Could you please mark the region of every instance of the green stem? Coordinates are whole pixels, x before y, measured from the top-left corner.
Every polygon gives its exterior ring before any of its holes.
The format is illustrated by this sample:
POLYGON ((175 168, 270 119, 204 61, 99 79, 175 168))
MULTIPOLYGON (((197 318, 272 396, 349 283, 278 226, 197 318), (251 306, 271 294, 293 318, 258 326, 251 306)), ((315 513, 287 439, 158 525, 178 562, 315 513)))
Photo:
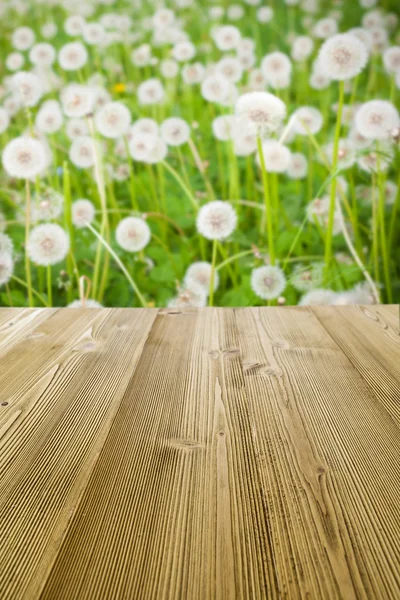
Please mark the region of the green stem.
POLYGON ((257 139, 257 143, 261 166, 263 186, 264 192, 264 198, 267 222, 268 244, 271 265, 274 265, 276 261, 274 244, 273 221, 271 199, 269 191, 268 174, 266 169, 264 156, 261 138, 258 134, 257 139))
POLYGON ((47 285, 48 299, 48 303, 49 307, 52 307, 52 276, 51 265, 47 265, 47 285))
POLYGON ((217 240, 213 239, 212 253, 211 274, 210 280, 209 301, 209 306, 212 307, 213 305, 214 295, 214 291, 215 269, 216 264, 217 246, 217 240))
MULTIPOLYGON (((328 224, 326 233, 325 250, 325 260, 326 278, 328 277, 332 259, 332 250, 333 232, 335 209, 336 199, 337 179, 335 175, 331 184, 328 224)), ((338 162, 338 156, 341 127, 344 99, 344 81, 340 81, 339 86, 339 99, 337 116, 333 152, 332 173, 336 173, 338 162)))
POLYGON ((28 294, 28 299, 29 307, 33 307, 32 285, 31 270, 30 259, 28 253, 28 247, 30 231, 31 200, 30 183, 28 179, 26 181, 26 196, 25 219, 25 266, 26 278, 28 294))
POLYGON ((143 308, 147 306, 146 302, 139 289, 137 285, 134 281, 124 265, 117 255, 113 250, 106 240, 92 227, 90 223, 87 222, 86 225, 90 231, 94 234, 99 241, 107 250, 115 260, 127 279, 138 298, 143 308))

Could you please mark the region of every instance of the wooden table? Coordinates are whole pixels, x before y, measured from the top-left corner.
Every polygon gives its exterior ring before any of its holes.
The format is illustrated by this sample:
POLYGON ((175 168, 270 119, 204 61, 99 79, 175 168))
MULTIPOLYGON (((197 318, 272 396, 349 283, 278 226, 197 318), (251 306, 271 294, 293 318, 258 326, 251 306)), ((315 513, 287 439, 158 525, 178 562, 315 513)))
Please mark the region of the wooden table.
POLYGON ((398 307, 353 307, 214 309, 182 312, 176 309, 43 309, 0 309, 0 599, 111 600, 181 598, 185 600, 223 598, 400 599, 400 340, 398 307))

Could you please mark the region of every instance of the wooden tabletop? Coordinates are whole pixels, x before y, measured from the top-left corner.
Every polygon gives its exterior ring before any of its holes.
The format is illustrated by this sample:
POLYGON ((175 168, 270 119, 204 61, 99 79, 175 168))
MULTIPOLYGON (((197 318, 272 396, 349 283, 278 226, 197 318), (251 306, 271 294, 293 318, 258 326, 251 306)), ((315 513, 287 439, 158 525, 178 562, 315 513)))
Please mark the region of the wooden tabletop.
POLYGON ((400 339, 398 306, 211 309, 183 312, 177 309, 0 309, 0 599, 104 600, 173 599, 343 598, 400 599, 400 339))

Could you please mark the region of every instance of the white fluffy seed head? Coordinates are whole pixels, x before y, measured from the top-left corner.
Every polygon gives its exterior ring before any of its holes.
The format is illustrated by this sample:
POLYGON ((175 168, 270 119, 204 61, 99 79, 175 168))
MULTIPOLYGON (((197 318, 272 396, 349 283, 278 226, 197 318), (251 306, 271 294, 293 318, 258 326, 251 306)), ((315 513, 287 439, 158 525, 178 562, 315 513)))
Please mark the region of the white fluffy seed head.
POLYGON ((160 80, 153 78, 143 82, 138 86, 137 91, 137 95, 139 104, 144 105, 150 105, 159 104, 163 102, 165 93, 164 88, 160 80))
POLYGON ((14 266, 12 257, 10 252, 2 251, 0 250, 0 286, 8 283, 12 276, 14 266))
POLYGON ((66 44, 60 49, 58 57, 58 61, 61 68, 67 71, 75 71, 81 69, 86 63, 88 59, 88 53, 86 47, 80 42, 72 42, 66 44))
POLYGON ((280 126, 286 115, 286 105, 276 96, 267 92, 259 91, 255 91, 240 96, 236 104, 236 114, 239 119, 243 121, 243 124, 247 124, 249 128, 257 133, 276 131, 280 126))
POLYGON ((190 308, 194 307, 199 308, 206 306, 207 298, 207 294, 203 287, 199 285, 192 281, 189 285, 184 285, 183 287, 179 288, 177 296, 169 302, 168 306, 172 308, 190 308))
POLYGON ((186 121, 180 118, 174 118, 176 117, 165 120, 161 125, 160 130, 161 136, 167 145, 172 146, 180 146, 188 141, 190 137, 190 128, 186 121))
POLYGON ((363 104, 358 110, 355 117, 355 124, 358 131, 364 138, 373 140, 389 139, 391 134, 392 130, 400 126, 400 120, 398 111, 391 102, 384 100, 372 100, 363 104))
POLYGON ((336 294, 334 291, 325 289, 319 289, 317 288, 305 294, 301 299, 299 303, 300 306, 321 305, 330 305, 335 303, 336 294))
POLYGON ((213 102, 222 104, 228 101, 232 90, 232 85, 230 81, 225 77, 221 75, 209 75, 203 79, 201 86, 201 93, 204 99, 209 102, 213 102))
POLYGON ((61 95, 61 100, 64 112, 69 117, 80 118, 89 115, 93 110, 95 99, 95 95, 93 89, 88 86, 77 84, 69 84, 63 91, 61 95))
POLYGON ((19 51, 23 51, 27 50, 32 47, 35 41, 35 33, 31 28, 27 27, 19 27, 13 32, 11 41, 14 48, 19 51))
POLYGON ((383 61, 385 68, 388 73, 393 74, 400 73, 400 46, 391 46, 384 51, 383 56, 383 61))
MULTIPOLYGON (((211 279, 211 275, 212 267, 210 263, 206 262, 196 262, 189 266, 186 272, 184 280, 185 285, 190 288, 193 283, 197 285, 201 286, 206 294, 209 294, 211 279)), ((217 272, 214 272, 214 290, 218 289, 219 281, 219 276, 217 272)))
POLYGON ((218 200, 210 202, 202 207, 199 211, 197 218, 197 226, 198 232, 206 238, 212 240, 223 240, 230 236, 236 227, 237 221, 237 215, 232 205, 227 202, 218 200))
POLYGON ((48 100, 42 104, 36 116, 35 123, 37 131, 44 134, 52 134, 57 132, 63 125, 63 114, 59 103, 55 100, 48 100))
POLYGON ((188 41, 180 41, 173 46, 172 53, 172 57, 179 62, 186 62, 193 59, 196 54, 196 48, 192 42, 188 41))
POLYGON ((279 51, 275 51, 265 56, 261 63, 261 70, 268 84, 274 88, 282 88, 288 86, 286 85, 290 80, 292 65, 290 60, 287 55, 279 51))
POLYGON ((241 38, 241 34, 238 28, 234 26, 229 25, 225 25, 217 28, 214 32, 214 35, 213 35, 215 43, 219 50, 224 51, 230 51, 236 49, 239 43, 241 38))
POLYGON ((273 266, 263 266, 253 270, 251 277, 251 286, 256 295, 265 300, 271 300, 280 296, 286 287, 286 279, 284 273, 279 267, 273 266))
POLYGON ((95 217, 95 208, 93 204, 90 200, 86 199, 79 199, 72 203, 72 221, 75 227, 79 228, 78 229, 86 227, 87 223, 91 224, 95 217))
POLYGON ((89 131, 87 124, 85 120, 81 118, 70 118, 66 124, 66 133, 69 139, 72 140, 77 138, 83 136, 87 135, 89 131))
POLYGON ((294 130, 297 134, 305 136, 311 134, 310 133, 314 135, 319 132, 323 124, 323 118, 321 112, 317 108, 308 106, 304 106, 297 109, 294 114, 293 126, 294 130))
POLYGON ((5 62, 6 66, 9 71, 17 71, 21 69, 24 64, 24 57, 21 53, 17 52, 11 52, 7 57, 5 62))
POLYGON ((157 142, 158 136, 157 134, 143 133, 139 132, 134 134, 132 138, 129 142, 129 151, 131 156, 135 161, 142 162, 146 162, 151 152, 154 148, 157 142))
POLYGON ((40 221, 49 221, 57 218, 62 214, 64 201, 63 195, 51 188, 46 188, 41 190, 40 194, 35 194, 32 199, 31 206, 31 222, 34 223, 40 221))
MULTIPOLYGON (((263 142, 262 145, 262 149, 266 171, 273 173, 282 173, 288 169, 291 159, 291 153, 289 149, 278 141, 270 139, 263 142)), ((257 155, 257 164, 261 167, 261 160, 259 155, 257 155)))
POLYGON ((119 102, 109 102, 97 111, 94 118, 95 125, 100 134, 105 137, 115 139, 123 136, 127 134, 131 120, 131 115, 129 109, 123 104, 119 102))
POLYGON ((56 58, 56 52, 54 46, 46 42, 42 42, 34 45, 31 49, 29 55, 29 59, 33 65, 38 66, 50 67, 54 62, 56 58))
POLYGON ((38 103, 43 93, 43 89, 41 81, 39 77, 33 73, 20 71, 12 77, 12 88, 23 106, 32 107, 38 103))
POLYGON ((93 141, 90 136, 82 136, 74 139, 71 145, 69 152, 69 157, 72 163, 79 168, 87 169, 93 166, 94 162, 95 155, 93 141))
POLYGON ((9 114, 5 108, 1 107, 0 108, 0 134, 4 133, 7 130, 10 123, 10 118, 9 114))
POLYGON ((75 308, 73 309, 80 308, 91 309, 102 308, 102 305, 98 302, 94 300, 90 299, 88 299, 84 301, 80 300, 76 300, 67 305, 67 308, 75 308))
POLYGON ((38 140, 28 137, 18 137, 7 144, 3 152, 2 159, 3 165, 8 174, 12 177, 20 179, 31 179, 42 173, 48 165, 48 155, 44 144, 38 140))
POLYGON ((13 242, 11 238, 11 237, 4 233, 0 233, 0 254, 5 253, 12 254, 13 250, 13 242))
POLYGON ((306 177, 308 170, 308 163, 306 157, 301 153, 292 153, 290 162, 287 168, 287 175, 292 179, 303 179, 306 177))
POLYGON ((350 79, 358 75, 365 67, 368 61, 368 50, 364 43, 354 35, 348 33, 335 35, 327 40, 326 40, 320 50, 318 58, 318 63, 321 70, 329 77, 333 80, 345 80, 350 79))
POLYGON ((143 219, 135 217, 127 217, 118 224, 116 231, 116 240, 120 247, 129 252, 137 252, 145 248, 151 239, 151 232, 149 227, 143 219))
POLYGON ((196 84, 201 83, 204 78, 205 74, 205 67, 201 63, 197 62, 195 63, 187 64, 183 67, 182 72, 182 77, 185 83, 189 85, 193 85, 196 84))
POLYGON ((31 232, 28 241, 27 248, 27 252, 31 260, 36 264, 43 266, 47 266, 56 264, 64 260, 69 250, 69 238, 66 232, 57 224, 48 223, 36 226, 31 232))

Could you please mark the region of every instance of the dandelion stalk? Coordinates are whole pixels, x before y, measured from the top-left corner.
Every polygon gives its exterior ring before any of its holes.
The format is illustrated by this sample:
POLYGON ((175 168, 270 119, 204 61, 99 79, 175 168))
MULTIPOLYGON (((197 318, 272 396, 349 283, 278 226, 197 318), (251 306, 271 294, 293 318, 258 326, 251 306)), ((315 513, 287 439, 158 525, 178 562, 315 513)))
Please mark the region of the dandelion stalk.
POLYGON ((276 258, 275 257, 274 238, 272 208, 271 199, 269 189, 268 177, 268 173, 265 164, 264 156, 261 138, 258 134, 257 139, 258 150, 260 158, 264 193, 264 197, 265 207, 267 222, 268 244, 271 265, 275 265, 276 258))
POLYGON ((217 240, 215 239, 213 240, 212 249, 212 253, 211 274, 210 280, 209 299, 209 306, 211 307, 213 306, 214 294, 215 268, 216 266, 217 246, 217 240))
POLYGON ((134 281, 126 268, 120 259, 105 239, 96 230, 91 224, 87 222, 86 225, 90 231, 94 234, 99 241, 110 254, 116 262, 125 276, 131 286, 137 297, 142 307, 146 307, 147 304, 137 285, 134 281))
POLYGON ((47 265, 47 284, 48 300, 48 304, 51 308, 53 303, 52 298, 52 274, 51 265, 47 265))
POLYGON ((199 208, 198 202, 193 195, 191 191, 180 176, 173 167, 171 167, 165 160, 161 163, 165 167, 167 171, 171 174, 180 186, 196 211, 197 212, 199 208))
MULTIPOLYGON (((335 175, 331 184, 330 195, 330 199, 328 221, 325 245, 325 260, 326 276, 328 276, 332 259, 332 250, 333 232, 335 209, 336 200, 337 180, 335 175)), ((336 173, 338 164, 339 144, 340 138, 342 117, 344 101, 344 81, 339 81, 339 99, 337 116, 334 140, 332 169, 332 173, 336 173)))
POLYGON ((32 284, 31 269, 30 260, 28 252, 28 247, 30 231, 31 200, 30 181, 26 178, 26 196, 25 219, 25 269, 27 286, 29 307, 33 307, 32 284))

